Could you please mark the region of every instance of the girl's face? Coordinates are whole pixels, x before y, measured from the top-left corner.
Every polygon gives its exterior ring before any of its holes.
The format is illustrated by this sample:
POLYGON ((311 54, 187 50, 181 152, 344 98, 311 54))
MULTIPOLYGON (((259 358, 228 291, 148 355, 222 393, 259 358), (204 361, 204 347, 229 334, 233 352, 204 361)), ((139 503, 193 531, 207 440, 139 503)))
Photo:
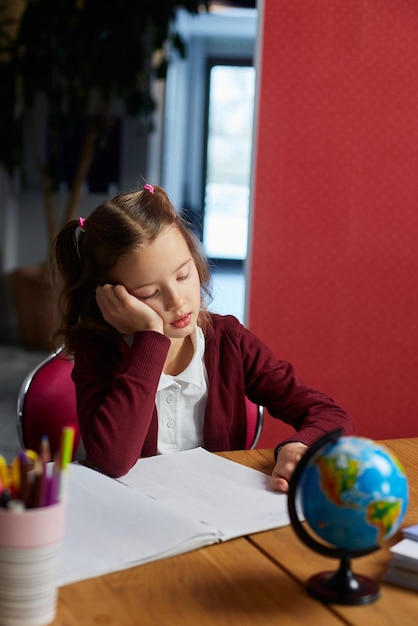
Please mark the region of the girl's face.
POLYGON ((112 271, 112 281, 124 285, 129 293, 143 302, 159 314, 163 321, 165 335, 170 338, 183 338, 189 335, 194 329, 197 322, 201 304, 200 281, 195 263, 185 240, 176 227, 172 226, 164 229, 155 240, 137 248, 125 256, 121 257, 112 271))

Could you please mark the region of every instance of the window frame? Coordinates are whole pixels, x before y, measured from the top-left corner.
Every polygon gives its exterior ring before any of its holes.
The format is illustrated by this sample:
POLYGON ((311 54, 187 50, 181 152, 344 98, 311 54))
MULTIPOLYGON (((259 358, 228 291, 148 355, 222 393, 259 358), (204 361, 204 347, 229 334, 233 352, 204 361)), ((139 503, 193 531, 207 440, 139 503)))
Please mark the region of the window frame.
MULTIPOLYGON (((218 14, 201 14, 192 17, 182 10, 178 11, 175 28, 186 44, 186 55, 184 59, 173 49, 168 69, 164 92, 164 112, 161 122, 162 127, 161 150, 161 168, 160 177, 162 186, 166 189, 176 208, 194 223, 199 235, 199 221, 202 215, 206 170, 208 95, 208 63, 210 59, 221 59, 230 65, 254 65, 256 43, 258 14, 256 9, 232 9, 218 14)), ((227 265, 242 266, 242 261, 224 260, 227 265)), ((215 264, 219 265, 223 260, 216 259, 215 264)))

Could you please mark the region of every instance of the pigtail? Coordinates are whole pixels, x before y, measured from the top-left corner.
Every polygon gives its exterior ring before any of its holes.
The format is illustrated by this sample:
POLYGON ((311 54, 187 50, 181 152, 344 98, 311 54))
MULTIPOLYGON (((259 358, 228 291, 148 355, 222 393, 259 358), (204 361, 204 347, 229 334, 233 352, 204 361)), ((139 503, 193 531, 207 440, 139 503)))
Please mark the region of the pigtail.
POLYGON ((77 281, 81 273, 79 236, 83 234, 81 231, 77 220, 72 220, 66 224, 56 237, 51 248, 50 259, 50 263, 51 275, 55 285, 59 275, 65 284, 71 284, 77 281))
POLYGON ((57 301, 60 318, 60 325, 53 338, 66 342, 68 338, 68 330, 76 325, 79 321, 81 296, 83 280, 83 248, 85 248, 86 226, 82 217, 77 220, 72 220, 65 225, 56 237, 52 245, 50 255, 50 273, 54 290, 58 295, 57 301))

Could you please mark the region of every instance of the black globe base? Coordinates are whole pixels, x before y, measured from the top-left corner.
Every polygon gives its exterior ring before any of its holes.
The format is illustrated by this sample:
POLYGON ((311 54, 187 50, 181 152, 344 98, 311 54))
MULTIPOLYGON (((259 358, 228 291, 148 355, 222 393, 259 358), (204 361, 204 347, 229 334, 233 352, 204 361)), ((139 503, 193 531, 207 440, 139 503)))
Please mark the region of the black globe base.
POLYGON ((324 572, 314 575, 308 580, 307 587, 310 594, 323 602, 347 605, 363 605, 371 603, 380 597, 380 589, 378 584, 374 581, 362 575, 354 575, 350 567, 350 559, 347 554, 341 560, 340 568, 336 571, 332 572, 324 572))

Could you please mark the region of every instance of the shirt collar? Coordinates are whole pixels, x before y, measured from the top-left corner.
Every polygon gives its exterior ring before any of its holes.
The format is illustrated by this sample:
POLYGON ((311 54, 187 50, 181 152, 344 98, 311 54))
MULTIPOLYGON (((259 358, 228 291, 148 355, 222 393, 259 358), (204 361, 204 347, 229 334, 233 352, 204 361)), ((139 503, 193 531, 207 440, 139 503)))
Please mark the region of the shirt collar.
POLYGON ((204 377, 203 358, 205 350, 205 340, 204 335, 200 327, 196 326, 196 327, 192 334, 190 335, 194 350, 194 353, 192 359, 186 369, 182 372, 175 376, 168 375, 164 373, 161 374, 158 390, 168 387, 173 381, 182 382, 188 384, 192 384, 201 387, 204 381, 204 377))

